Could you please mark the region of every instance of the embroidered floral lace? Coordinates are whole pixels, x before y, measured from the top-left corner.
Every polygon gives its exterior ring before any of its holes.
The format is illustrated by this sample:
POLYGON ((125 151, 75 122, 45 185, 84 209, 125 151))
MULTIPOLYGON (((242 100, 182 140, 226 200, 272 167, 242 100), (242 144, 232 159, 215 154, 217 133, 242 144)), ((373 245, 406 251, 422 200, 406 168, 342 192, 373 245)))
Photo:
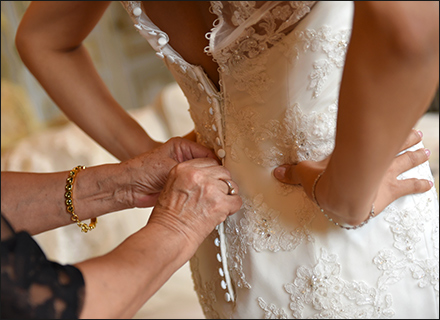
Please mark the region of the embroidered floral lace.
MULTIPOLYGON (((346 231, 332 225, 308 198, 300 186, 291 186, 278 182, 271 173, 277 165, 308 160, 319 161, 330 155, 334 147, 340 81, 351 34, 353 7, 351 2, 278 1, 211 1, 211 10, 217 17, 208 35, 209 45, 204 51, 219 65, 220 89, 214 87, 201 67, 189 64, 168 44, 168 36, 150 22, 146 13, 136 17, 133 12, 140 2, 123 2, 141 36, 146 38, 172 73, 188 100, 198 142, 215 150, 239 187, 244 206, 224 223, 224 239, 215 229, 191 260, 192 275, 200 303, 207 318, 375 318, 402 317, 438 317, 438 231, 438 200, 434 189, 425 194, 413 195, 397 200, 366 226, 355 231, 346 231), (231 290, 235 291, 235 301, 230 298, 231 290), (225 284, 229 273, 232 284, 225 284), (219 254, 221 247, 227 253, 219 254)), ((400 178, 420 177, 431 180, 430 166, 426 162, 400 178)))

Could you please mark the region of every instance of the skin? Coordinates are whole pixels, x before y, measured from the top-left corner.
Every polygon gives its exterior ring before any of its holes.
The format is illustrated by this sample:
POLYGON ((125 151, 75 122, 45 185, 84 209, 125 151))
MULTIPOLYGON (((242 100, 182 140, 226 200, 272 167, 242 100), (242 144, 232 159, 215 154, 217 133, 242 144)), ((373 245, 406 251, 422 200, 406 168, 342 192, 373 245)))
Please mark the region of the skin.
MULTIPOLYGON (((192 257, 198 247, 214 228, 241 207, 242 201, 238 195, 227 195, 228 187, 222 179, 229 179, 238 192, 238 187, 231 179, 229 171, 220 165, 210 150, 186 139, 174 138, 155 150, 119 164, 107 164, 80 170, 75 179, 73 193, 75 212, 81 220, 99 216, 112 211, 136 207, 145 207, 155 205, 147 224, 107 254, 74 264, 82 272, 85 282, 85 298, 80 318, 131 318, 148 299, 168 280, 170 276, 192 257)), ((35 234, 72 223, 64 205, 63 190, 68 176, 67 172, 41 173, 1 172, 1 211, 17 232, 24 231, 35 234)))
MULTIPOLYGON (((352 35, 348 51, 340 90, 335 149, 325 167, 325 171, 316 187, 316 197, 320 205, 331 216, 340 222, 357 225, 366 219, 374 201, 378 213, 385 207, 382 198, 384 188, 381 184, 401 146, 410 133, 411 129, 428 108, 438 86, 439 72, 439 13, 438 2, 364 2, 356 1, 352 35)), ((285 172, 276 172, 275 176, 285 183, 302 184, 310 197, 313 182, 324 167, 319 163, 304 162, 297 165, 283 166, 285 172)), ((429 182, 413 180, 415 192, 423 192, 430 188, 429 182)))
MULTIPOLYGON (((384 177, 399 149, 417 121, 427 109, 438 85, 438 2, 362 2, 356 1, 353 30, 341 84, 335 148, 316 189, 316 195, 322 208, 338 221, 355 225, 365 220, 374 201, 378 209, 384 207, 379 190, 384 177)), ((113 99, 96 72, 82 42, 99 20, 109 2, 62 2, 56 3, 32 2, 22 20, 16 36, 16 44, 23 61, 62 110, 90 136, 118 158, 122 160, 148 150, 157 145, 113 99)), ((206 57, 202 50, 208 43, 204 36, 211 28, 215 16, 207 11, 207 2, 179 1, 147 1, 142 3, 143 8, 157 25, 170 35, 170 45, 188 61, 202 66, 214 84, 218 85, 217 64, 206 57), (188 51, 190 47, 200 49, 188 51)), ((288 184, 301 184, 309 196, 314 179, 322 170, 322 164, 304 162, 296 168, 296 164, 288 164, 274 172, 275 177, 288 184)), ((424 181, 423 187, 414 185, 414 193, 429 188, 429 181, 424 181)))
MULTIPOLYGON (((429 181, 417 179, 403 183, 396 180, 397 173, 428 159, 424 150, 395 157, 412 133, 412 128, 427 108, 438 85, 438 2, 388 2, 356 1, 353 31, 341 84, 335 150, 327 162, 287 164, 274 172, 275 177, 286 183, 302 185, 306 193, 311 197, 311 188, 316 177, 322 170, 327 169, 316 188, 316 196, 322 208, 337 221, 355 225, 365 220, 374 201, 378 212, 400 196, 429 190, 432 186, 429 181)), ((91 137, 119 159, 124 160, 158 146, 114 99, 98 75, 82 42, 98 22, 110 2, 66 2, 32 2, 25 14, 17 31, 16 45, 23 61, 59 107, 91 137)), ((170 9, 171 2, 152 2, 143 4, 150 18, 169 35, 174 49, 188 61, 203 67, 214 84, 218 84, 217 65, 205 57, 203 52, 186 51, 190 42, 194 48, 204 48, 207 43, 204 36, 211 28, 210 22, 215 18, 206 9, 206 2, 175 2, 170 9), (192 18, 182 20, 182 12, 190 13, 192 18)))

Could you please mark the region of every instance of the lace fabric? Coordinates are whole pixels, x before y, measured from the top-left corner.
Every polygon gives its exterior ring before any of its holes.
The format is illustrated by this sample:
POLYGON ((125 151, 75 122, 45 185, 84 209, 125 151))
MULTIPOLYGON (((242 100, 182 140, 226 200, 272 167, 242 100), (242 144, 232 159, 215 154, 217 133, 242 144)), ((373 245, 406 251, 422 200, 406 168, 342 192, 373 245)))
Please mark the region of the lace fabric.
POLYGON ((23 319, 30 318, 55 319, 69 319, 78 318, 83 304, 84 294, 84 280, 80 271, 73 266, 69 265, 64 266, 48 260, 38 245, 28 233, 24 232, 15 233, 2 214, 1 219, 1 309, 1 316, 8 319, 15 318, 23 319))
MULTIPOLYGON (((282 184, 273 177, 272 170, 278 165, 308 160, 319 161, 330 155, 334 147, 339 87, 350 37, 353 8, 351 2, 251 1, 211 1, 211 10, 218 16, 209 34, 209 46, 204 50, 219 64, 220 90, 214 88, 202 68, 187 63, 168 45, 156 47, 162 32, 148 22, 146 15, 134 19, 135 25, 143 21, 141 33, 158 52, 187 97, 199 142, 215 150, 239 187, 243 203, 241 210, 227 219, 224 225, 226 256, 218 256, 218 238, 208 237, 191 261, 194 285, 207 318, 271 318, 418 317, 423 313, 428 317, 438 317, 438 227, 438 201, 434 190, 422 195, 411 195, 398 200, 366 226, 356 231, 345 231, 332 225, 319 212, 300 187, 282 184), (219 270, 226 257, 236 299, 231 306, 222 278, 225 270, 219 270), (411 307, 412 301, 421 307, 411 307), (411 291, 411 301, 406 295, 411 291)), ((429 166, 423 164, 403 176, 431 179, 429 166)))

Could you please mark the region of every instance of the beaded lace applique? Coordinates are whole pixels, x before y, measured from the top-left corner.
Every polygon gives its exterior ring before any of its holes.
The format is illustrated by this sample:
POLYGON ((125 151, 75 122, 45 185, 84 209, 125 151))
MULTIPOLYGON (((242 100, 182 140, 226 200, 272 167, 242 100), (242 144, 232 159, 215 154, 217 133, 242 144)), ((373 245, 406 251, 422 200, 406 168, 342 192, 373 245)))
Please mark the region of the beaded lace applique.
POLYGON ((413 208, 409 208, 402 210, 398 210, 392 205, 387 208, 387 214, 385 220, 390 223, 392 232, 394 236, 394 247, 398 250, 400 254, 390 250, 383 250, 375 257, 374 262, 378 268, 383 272, 380 282, 386 285, 396 282, 400 280, 402 272, 409 272, 418 283, 418 287, 423 288, 429 286, 433 287, 438 297, 439 295, 439 235, 438 230, 439 220, 432 210, 431 199, 426 200, 422 198, 413 208), (432 230, 432 241, 434 249, 434 254, 432 259, 422 260, 417 258, 417 246, 419 242, 423 241, 425 229, 428 225, 432 230))
POLYGON ((220 317, 218 313, 214 308, 214 305, 217 301, 215 290, 217 284, 220 280, 220 277, 216 272, 214 277, 210 280, 202 283, 199 267, 199 260, 197 256, 193 256, 190 261, 190 265, 192 277, 194 285, 194 289, 196 292, 201 306, 204 314, 207 319, 219 319, 220 317))
POLYGON ((244 107, 236 108, 231 100, 227 98, 226 116, 237 119, 228 125, 228 134, 236 139, 227 141, 226 145, 231 147, 231 158, 238 163, 240 159, 239 153, 243 152, 254 163, 264 167, 273 167, 288 163, 296 163, 306 160, 318 161, 323 159, 331 153, 334 147, 334 141, 337 111, 337 103, 332 104, 322 112, 312 112, 308 114, 303 113, 299 105, 295 104, 286 110, 281 121, 273 119, 269 120, 265 119, 252 107, 244 107), (265 147, 270 142, 270 148, 265 147))
POLYGON ((392 304, 392 299, 391 295, 385 292, 384 288, 376 288, 369 286, 363 281, 353 281, 349 282, 345 281, 341 278, 341 267, 335 254, 329 254, 323 247, 318 262, 314 267, 301 266, 297 269, 294 281, 285 285, 285 289, 291 298, 290 308, 294 318, 305 318, 303 312, 307 304, 317 311, 310 317, 315 318, 346 318, 350 319, 361 318, 386 318, 394 316, 394 312, 391 308, 392 304), (356 303, 356 308, 352 305, 356 303))
POLYGON ((313 65, 313 70, 309 75, 309 84, 308 89, 313 91, 312 98, 317 98, 320 94, 329 74, 332 73, 335 67, 341 69, 344 67, 346 53, 351 33, 351 29, 347 29, 336 32, 329 26, 324 26, 316 30, 311 29, 301 30, 294 30, 288 40, 283 43, 285 56, 293 63, 299 60, 302 55, 311 52, 322 52, 326 55, 327 59, 320 59, 315 61, 313 65))
POLYGON ((241 211, 244 217, 237 221, 234 219, 227 219, 225 232, 228 240, 228 264, 232 274, 235 276, 235 283, 240 288, 251 288, 251 284, 246 279, 243 269, 243 263, 247 250, 251 248, 257 252, 264 251, 270 251, 274 252, 283 251, 292 251, 299 245, 305 241, 313 241, 312 236, 306 226, 314 219, 313 211, 311 207, 313 204, 304 200, 304 207, 290 213, 296 217, 297 222, 297 228, 289 230, 284 228, 279 221, 280 212, 269 207, 264 201, 264 195, 260 194, 251 199, 242 196, 243 204, 241 211))
POLYGON ((269 305, 265 302, 263 298, 259 297, 258 299, 258 303, 261 309, 263 309, 264 313, 264 319, 288 319, 288 316, 286 312, 282 308, 278 308, 275 304, 272 303, 269 305))
MULTIPOLYGON (((303 18, 309 12, 315 1, 291 1, 286 4, 281 4, 277 5, 258 20, 257 24, 249 26, 243 31, 237 39, 217 53, 213 54, 208 46, 205 51, 213 56, 213 60, 218 63, 221 72, 226 75, 230 75, 234 78, 236 89, 248 92, 257 102, 264 102, 259 92, 268 90, 268 84, 274 81, 269 79, 265 71, 268 49, 272 47, 283 40, 290 28, 303 18), (290 18, 285 21, 286 16, 290 18)), ((239 26, 254 14, 257 10, 255 1, 228 1, 229 9, 233 13, 228 18, 233 26, 239 26)), ((212 10, 219 18, 213 31, 224 23, 224 4, 220 1, 212 1, 211 6, 212 10)))
MULTIPOLYGON (((380 250, 372 260, 372 262, 380 272, 375 287, 368 285, 362 281, 345 281, 341 276, 341 268, 336 254, 331 254, 322 247, 320 257, 314 267, 300 266, 296 271, 294 281, 285 284, 284 288, 291 297, 290 307, 293 317, 298 318, 388 318, 394 316, 392 295, 388 292, 389 288, 400 281, 405 277, 411 276, 417 283, 419 288, 425 288, 430 286, 438 293, 439 280, 438 241, 438 219, 435 215, 428 201, 420 200, 424 203, 415 204, 412 208, 404 210, 397 210, 392 204, 381 213, 390 224, 394 239, 394 250, 388 248, 380 250), (436 249, 433 259, 417 259, 417 244, 422 241, 427 226, 432 229, 432 240, 436 249)), ((259 297, 257 303, 265 313, 266 320, 276 315, 283 316, 283 309, 273 304, 268 307, 263 298, 259 297)))

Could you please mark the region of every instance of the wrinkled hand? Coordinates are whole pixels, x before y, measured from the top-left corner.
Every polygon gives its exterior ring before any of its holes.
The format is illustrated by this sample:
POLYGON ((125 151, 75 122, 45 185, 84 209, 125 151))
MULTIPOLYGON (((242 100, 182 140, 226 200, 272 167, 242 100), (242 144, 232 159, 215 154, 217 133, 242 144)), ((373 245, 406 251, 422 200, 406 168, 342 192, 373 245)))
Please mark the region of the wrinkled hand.
MULTIPOLYGON (((397 176, 406 171, 419 165, 428 160, 429 156, 425 152, 423 148, 414 151, 409 151, 395 157, 391 165, 388 169, 381 183, 375 201, 376 214, 380 212, 391 203, 395 200, 403 196, 416 193, 420 193, 428 191, 432 186, 427 179, 412 179, 398 180, 397 176)), ((331 156, 319 162, 307 161, 300 162, 296 165, 283 165, 275 169, 274 176, 279 180, 287 184, 302 185, 309 198, 313 200, 312 193, 312 186, 317 176, 326 168, 331 156)), ((422 139, 416 130, 412 130, 401 149, 402 151, 420 142, 422 139)))
POLYGON ((197 248, 202 242, 217 225, 225 220, 227 216, 232 214, 239 210, 242 204, 242 200, 238 194, 238 187, 231 179, 231 175, 227 169, 219 165, 217 161, 209 158, 200 158, 177 164, 170 172, 165 186, 156 204, 148 223, 152 224, 156 223, 170 229, 174 232, 181 232, 188 240, 191 245, 197 244, 197 248), (229 188, 225 182, 219 179, 226 179, 230 181, 237 192, 233 195, 228 195, 229 188))
POLYGON ((201 145, 183 138, 171 138, 170 140, 156 148, 140 155, 134 158, 121 163, 125 168, 124 172, 128 175, 131 182, 128 192, 130 199, 130 207, 147 207, 154 206, 167 180, 170 170, 179 163, 198 158, 208 158, 218 164, 216 155, 209 149, 201 145))

